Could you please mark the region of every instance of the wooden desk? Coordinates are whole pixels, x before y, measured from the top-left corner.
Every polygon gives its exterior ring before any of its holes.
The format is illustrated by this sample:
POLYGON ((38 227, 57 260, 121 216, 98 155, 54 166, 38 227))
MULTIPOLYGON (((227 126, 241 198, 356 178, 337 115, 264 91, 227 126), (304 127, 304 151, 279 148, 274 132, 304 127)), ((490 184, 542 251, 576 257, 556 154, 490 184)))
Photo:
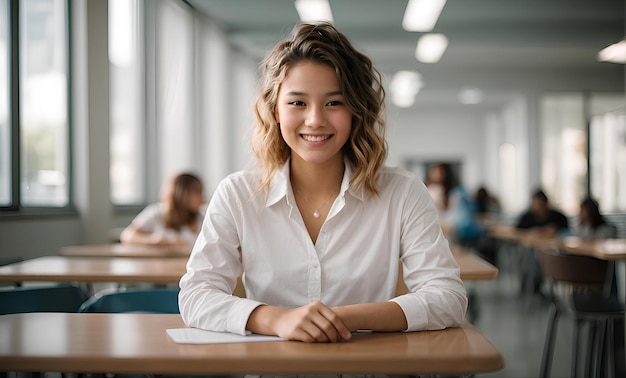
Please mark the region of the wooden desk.
POLYGON ((114 244, 86 245, 65 246, 61 248, 60 255, 65 256, 92 257, 180 257, 184 257, 188 258, 191 252, 191 247, 185 246, 161 246, 133 245, 116 243, 114 244))
POLYGON ((559 248, 569 253, 574 254, 590 256, 605 260, 617 260, 626 259, 626 239, 610 239, 586 240, 576 237, 565 237, 558 244, 559 248))
MULTIPOLYGON (((488 280, 495 279, 499 272, 498 268, 473 253, 470 252, 459 246, 451 246, 452 252, 460 268, 460 273, 461 279, 466 281, 473 280, 488 280)), ((408 289, 403 279, 402 266, 400 264, 396 291, 396 295, 406 294, 408 289)))
POLYGON ((179 315, 141 314, 99 314, 32 313, 0 316, 0 371, 44 371, 84 373, 211 374, 293 374, 297 373, 318 374, 362 373, 383 374, 465 374, 497 371, 504 367, 503 357, 485 337, 468 322, 461 327, 438 331, 356 334, 351 341, 331 344, 310 344, 290 341, 276 342, 200 345, 175 344, 166 334, 165 329, 185 327, 179 315))
POLYGON ((490 280, 495 279, 498 275, 498 268, 475 254, 461 247, 456 246, 452 246, 451 249, 454 256, 461 269, 461 278, 464 280, 490 280))
MULTIPOLYGON (((187 257, 177 257, 152 258, 126 257, 85 257, 63 256, 46 256, 0 266, 0 281, 9 282, 25 282, 29 281, 48 282, 81 282, 85 283, 108 282, 126 283, 137 282, 159 283, 163 284, 172 283, 177 283, 186 271, 187 257)), ((455 257, 459 263, 461 270, 461 278, 465 280, 494 279, 497 275, 498 269, 475 255, 464 251, 455 249, 455 257)))
POLYGON ((0 266, 0 281, 11 282, 37 281, 42 282, 82 282, 86 283, 107 282, 127 283, 136 282, 161 283, 177 283, 186 270, 187 258, 133 258, 129 257, 119 258, 76 257, 56 256, 46 256, 23 261, 17 263, 0 266))

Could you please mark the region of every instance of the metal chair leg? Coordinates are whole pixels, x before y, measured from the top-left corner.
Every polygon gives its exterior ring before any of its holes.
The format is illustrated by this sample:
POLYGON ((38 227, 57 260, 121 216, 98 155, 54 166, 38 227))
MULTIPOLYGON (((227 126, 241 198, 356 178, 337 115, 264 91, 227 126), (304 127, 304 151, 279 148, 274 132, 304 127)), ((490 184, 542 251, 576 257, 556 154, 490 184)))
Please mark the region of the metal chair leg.
POLYGON ((593 340, 592 352, 593 360, 593 368, 592 373, 594 377, 600 377, 601 375, 603 357, 604 336, 606 321, 595 321, 595 334, 593 340))
POLYGON ((605 339, 606 345, 606 359, 605 376, 608 378, 615 378, 615 353, 614 349, 615 337, 614 332, 613 319, 608 319, 606 322, 606 326, 607 334, 605 339))
POLYGON ((555 304, 550 307, 549 314, 548 323, 544 345, 543 354, 541 363, 540 378, 547 378, 550 376, 552 359, 556 333, 556 328, 558 325, 558 310, 555 304))
POLYGON ((577 377, 578 365, 578 357, 580 349, 580 336, 584 323, 584 321, 580 319, 575 319, 575 327, 573 335, 572 349, 571 364, 571 376, 575 378, 577 377))

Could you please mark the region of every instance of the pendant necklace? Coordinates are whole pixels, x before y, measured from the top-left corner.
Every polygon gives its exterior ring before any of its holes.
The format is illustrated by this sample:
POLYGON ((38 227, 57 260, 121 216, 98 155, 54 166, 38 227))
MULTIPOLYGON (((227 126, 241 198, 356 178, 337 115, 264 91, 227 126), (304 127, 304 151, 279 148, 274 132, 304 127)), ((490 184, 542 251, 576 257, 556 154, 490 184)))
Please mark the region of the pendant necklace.
POLYGON ((294 188, 297 193, 301 196, 314 211, 313 213, 313 217, 317 219, 320 218, 319 208, 323 208, 333 196, 335 191, 340 188, 341 184, 340 184, 332 191, 330 196, 324 201, 324 203, 317 208, 314 208, 309 201, 298 189, 294 188))

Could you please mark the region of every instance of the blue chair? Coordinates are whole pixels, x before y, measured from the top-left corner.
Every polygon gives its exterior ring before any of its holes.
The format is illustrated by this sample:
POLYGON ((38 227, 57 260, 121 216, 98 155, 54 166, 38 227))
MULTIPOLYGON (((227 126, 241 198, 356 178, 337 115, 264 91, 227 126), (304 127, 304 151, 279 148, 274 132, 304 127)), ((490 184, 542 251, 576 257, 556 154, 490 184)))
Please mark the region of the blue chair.
POLYGON ((96 294, 83 303, 77 312, 104 313, 127 313, 131 312, 142 313, 154 313, 179 314, 178 299, 179 289, 132 289, 124 291, 118 291, 101 294, 96 294))
POLYGON ((76 285, 66 284, 61 285, 34 287, 19 287, 0 289, 0 315, 34 312, 77 312, 82 303, 89 298, 82 288, 76 285))

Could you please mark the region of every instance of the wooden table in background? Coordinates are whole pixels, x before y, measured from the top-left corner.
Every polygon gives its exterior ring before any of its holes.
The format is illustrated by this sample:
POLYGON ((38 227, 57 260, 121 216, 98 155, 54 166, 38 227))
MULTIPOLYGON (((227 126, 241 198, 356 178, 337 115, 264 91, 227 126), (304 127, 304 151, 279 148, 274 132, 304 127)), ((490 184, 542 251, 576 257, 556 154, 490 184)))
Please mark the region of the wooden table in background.
MULTIPOLYGON (((90 284, 106 282, 111 283, 137 283, 176 284, 185 273, 188 257, 154 257, 150 258, 140 257, 87 257, 65 256, 46 256, 0 266, 0 281, 5 282, 78 282, 90 284)), ((479 257, 460 248, 453 248, 453 253, 460 267, 460 275, 463 280, 485 280, 497 278, 498 269, 479 257)), ((403 293, 407 291, 400 272, 398 283, 398 292, 403 293)), ((239 288, 235 293, 241 293, 243 289, 239 288)))
POLYGON ((60 253, 63 256, 94 257, 186 257, 188 258, 191 252, 191 247, 187 246, 160 246, 138 245, 133 245, 116 243, 116 244, 83 245, 67 246, 61 248, 60 253))
MULTIPOLYGON (((458 246, 451 246, 452 252, 460 268, 460 273, 461 279, 465 281, 480 280, 491 280, 496 278, 499 272, 498 268, 488 262, 475 254, 470 252, 463 248, 458 246)), ((402 265, 400 264, 399 269, 398 280, 396 290, 396 295, 406 294, 408 289, 403 280, 402 265)))
POLYGON ((291 341, 202 345, 176 344, 166 334, 166 329, 185 327, 179 315, 145 314, 32 313, 0 316, 0 371, 16 371, 92 373, 195 374, 346 374, 350 373, 389 374, 468 374, 497 371, 504 367, 503 357, 487 339, 468 322, 461 327, 437 331, 356 334, 349 342, 311 344, 291 341))
POLYGON ((626 239, 609 239, 587 240, 575 237, 567 237, 560 240, 558 247, 564 251, 569 253, 597 257, 595 258, 606 260, 621 260, 626 259, 626 239))
POLYGON ((22 261, 0 267, 0 281, 9 282, 27 282, 31 281, 46 282, 82 282, 86 283, 107 282, 126 283, 141 282, 165 284, 170 283, 178 283, 186 269, 187 258, 150 258, 114 257, 110 258, 104 257, 83 257, 47 256, 22 261))

